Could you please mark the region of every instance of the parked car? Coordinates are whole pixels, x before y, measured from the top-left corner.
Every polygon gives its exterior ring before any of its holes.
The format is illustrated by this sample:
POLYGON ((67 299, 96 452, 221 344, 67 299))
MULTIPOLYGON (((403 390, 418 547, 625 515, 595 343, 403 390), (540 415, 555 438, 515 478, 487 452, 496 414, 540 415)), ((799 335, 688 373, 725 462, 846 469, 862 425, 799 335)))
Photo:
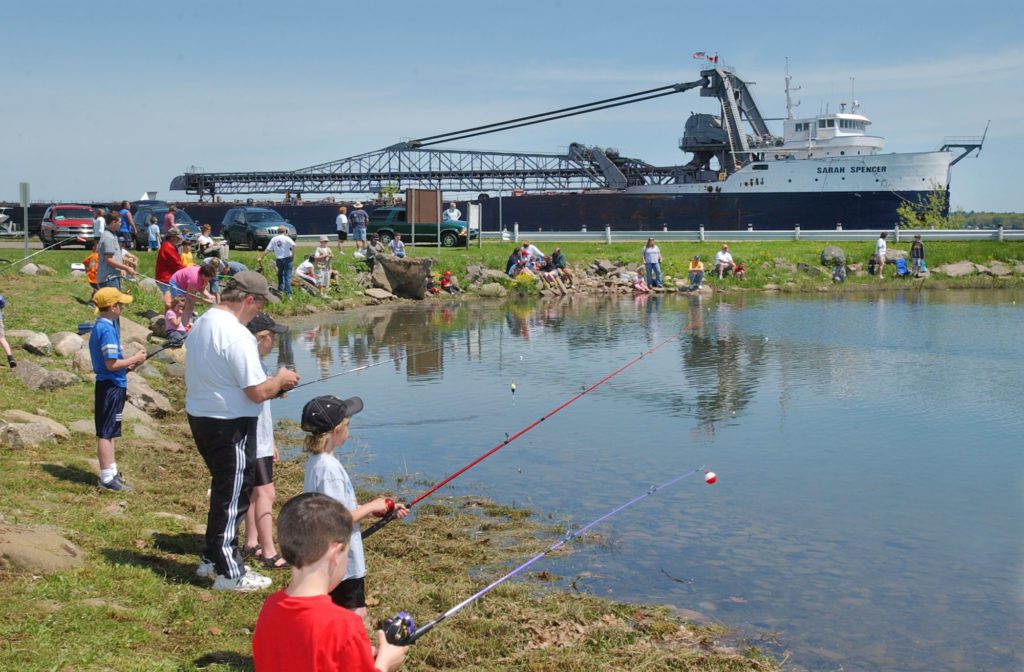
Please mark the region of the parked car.
MULTIPOLYGON (((405 206, 387 206, 377 208, 370 213, 367 228, 368 234, 377 233, 385 245, 393 239, 395 233, 401 234, 404 242, 412 242, 412 228, 407 219, 407 212, 405 206)), ((467 224, 461 221, 447 221, 441 223, 440 229, 441 245, 446 247, 467 246, 470 237, 467 224)), ((415 229, 415 243, 437 244, 438 232, 437 223, 417 223, 415 229)), ((471 233, 474 239, 479 233, 475 230, 471 233)))
POLYGON ((94 237, 93 210, 88 206, 83 205, 60 204, 48 207, 43 216, 39 236, 44 246, 55 246, 62 247, 66 244, 82 245, 86 249, 90 248, 94 237))
MULTIPOLYGON (((148 242, 148 221, 150 216, 156 216, 162 234, 164 230, 164 217, 169 210, 169 205, 162 201, 138 201, 133 204, 136 209, 133 214, 137 228, 136 242, 138 249, 146 249, 148 242)), ((194 240, 200 233, 200 228, 188 213, 180 208, 175 211, 175 225, 182 234, 184 239, 194 240)))
POLYGON ((272 237, 283 232, 293 239, 297 236, 296 229, 277 212, 269 208, 255 207, 239 207, 228 210, 223 219, 221 234, 231 250, 238 245, 244 245, 253 250, 260 250, 264 249, 272 237))

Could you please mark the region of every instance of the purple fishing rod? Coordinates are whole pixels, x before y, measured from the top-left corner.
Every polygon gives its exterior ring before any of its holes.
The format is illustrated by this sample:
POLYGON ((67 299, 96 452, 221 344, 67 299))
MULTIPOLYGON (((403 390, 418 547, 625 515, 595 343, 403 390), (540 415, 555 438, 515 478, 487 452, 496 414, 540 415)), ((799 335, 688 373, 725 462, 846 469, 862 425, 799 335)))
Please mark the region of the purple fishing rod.
POLYGON ((689 471, 659 485, 651 486, 648 491, 621 505, 584 526, 576 531, 567 533, 563 539, 498 579, 421 627, 417 628, 411 615, 406 612, 401 612, 394 617, 385 621, 382 627, 389 643, 401 646, 410 645, 435 627, 510 579, 519 574, 536 562, 568 543, 578 538, 585 532, 627 508, 663 489, 673 485, 701 471, 705 471, 705 482, 710 485, 718 479, 715 474, 701 467, 689 471))

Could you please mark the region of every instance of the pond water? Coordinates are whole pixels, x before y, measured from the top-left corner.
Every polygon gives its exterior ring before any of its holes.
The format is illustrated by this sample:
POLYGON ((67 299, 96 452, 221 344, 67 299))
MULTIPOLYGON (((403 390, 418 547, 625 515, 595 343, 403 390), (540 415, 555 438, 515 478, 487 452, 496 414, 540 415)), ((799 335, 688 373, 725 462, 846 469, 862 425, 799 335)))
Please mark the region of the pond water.
MULTIPOLYGON (((706 464, 720 475, 714 487, 692 477, 622 512, 599 528, 603 543, 582 545, 570 557, 545 559, 543 568, 580 589, 622 600, 656 602, 736 628, 755 644, 789 659, 790 668, 819 670, 1022 670, 1024 632, 1024 476, 1021 336, 1024 332, 1024 293, 990 291, 929 293, 909 292, 883 295, 774 297, 748 294, 703 300, 681 296, 565 300, 547 303, 438 303, 307 318, 278 352, 282 361, 293 361, 305 381, 371 364, 380 364, 309 386, 274 405, 275 418, 298 418, 302 403, 316 394, 359 395, 367 402, 342 457, 354 474, 407 475, 408 496, 451 473, 645 351, 679 335, 446 486, 441 493, 482 495, 581 526, 675 475, 706 464)), ((414 526, 386 528, 381 534, 415 534, 414 526)))

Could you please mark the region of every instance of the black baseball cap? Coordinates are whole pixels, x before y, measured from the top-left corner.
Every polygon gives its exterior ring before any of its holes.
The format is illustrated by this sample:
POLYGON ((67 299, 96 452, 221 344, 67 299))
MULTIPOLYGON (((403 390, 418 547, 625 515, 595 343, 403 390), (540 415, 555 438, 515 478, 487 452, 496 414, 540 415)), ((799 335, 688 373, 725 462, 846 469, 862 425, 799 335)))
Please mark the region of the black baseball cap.
POLYGON ((363 410, 363 400, 356 396, 345 400, 330 395, 315 398, 306 403, 303 409, 301 419, 301 427, 303 431, 315 433, 330 432, 346 418, 353 416, 363 410))
POLYGON ((247 329, 254 334, 263 331, 270 331, 274 333, 281 334, 288 331, 288 327, 276 323, 270 316, 263 312, 259 312, 247 325, 247 329))

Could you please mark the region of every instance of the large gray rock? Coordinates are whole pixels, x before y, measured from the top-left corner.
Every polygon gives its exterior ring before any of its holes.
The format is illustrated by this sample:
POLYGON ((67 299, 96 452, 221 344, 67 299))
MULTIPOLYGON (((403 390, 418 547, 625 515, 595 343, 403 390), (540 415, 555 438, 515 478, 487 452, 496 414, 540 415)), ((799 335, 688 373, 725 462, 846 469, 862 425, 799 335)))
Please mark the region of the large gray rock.
POLYGON ((488 268, 484 270, 481 279, 484 281, 502 281, 508 279, 508 274, 500 270, 488 268))
POLYGON ((821 265, 829 267, 833 266, 838 262, 846 263, 846 257, 844 251, 837 246, 829 245, 824 248, 820 255, 820 259, 821 265))
POLYGON ((21 526, 0 525, 0 568, 21 571, 34 575, 47 575, 55 572, 66 571, 82 565, 84 561, 84 553, 70 541, 54 532, 46 529, 21 526))
POLYGON ((908 259, 909 256, 906 250, 897 249, 889 247, 886 252, 886 263, 893 263, 899 259, 908 259))
POLYGON ((185 375, 184 365, 177 363, 170 363, 165 366, 164 369, 165 374, 170 377, 183 379, 185 375))
POLYGON ((381 288, 373 287, 365 291, 365 295, 371 298, 379 300, 385 300, 394 298, 393 294, 381 288))
POLYGON ((823 274, 823 270, 817 266, 812 266, 801 262, 797 264, 798 270, 813 276, 819 276, 823 274))
POLYGON ((37 332, 25 339, 22 346, 25 350, 37 355, 46 356, 52 355, 53 350, 53 346, 48 336, 43 333, 37 332))
POLYGON ((144 291, 151 293, 162 294, 163 292, 156 280, 149 278, 142 278, 138 281, 137 286, 144 291))
POLYGON ((43 416, 16 409, 7 410, 0 413, 0 418, 12 423, 39 423, 47 426, 54 434, 58 438, 65 439, 70 437, 70 432, 65 426, 53 419, 43 416))
POLYGON ((82 372, 93 372, 90 350, 86 349, 80 349, 71 356, 71 365, 74 370, 82 372))
POLYGON ((387 255, 377 258, 377 265, 383 268, 391 288, 391 293, 403 298, 421 299, 425 298, 427 278, 431 275, 432 268, 435 260, 431 258, 421 257, 412 258, 408 257, 403 258, 387 255))
POLYGON ((48 370, 30 361, 21 361, 14 371, 16 376, 28 387, 32 389, 53 390, 59 389, 76 383, 78 379, 73 373, 66 371, 56 371, 48 370))
POLYGON ((495 282, 487 283, 481 286, 478 291, 480 296, 489 297, 495 297, 495 298, 507 296, 508 292, 504 286, 495 282))
POLYGON ((165 396, 153 390, 145 379, 135 372, 128 372, 128 378, 127 399, 130 404, 142 410, 152 417, 163 417, 174 412, 175 408, 165 396))
POLYGON ((975 264, 969 261, 962 261, 943 265, 930 270, 952 277, 960 277, 973 274, 977 272, 975 264))
POLYGON ((95 436, 95 421, 83 419, 74 421, 69 426, 69 428, 72 432, 95 436))
POLYGON ((70 332, 59 332, 50 337, 54 352, 63 357, 68 357, 81 350, 84 340, 80 335, 70 332))
POLYGON ((988 274, 994 277, 1006 277, 1012 275, 1012 270, 1008 265, 1000 261, 997 260, 988 265, 988 274))
POLYGON ((19 270, 19 272, 25 275, 31 276, 35 276, 38 274, 39 268, 36 264, 30 262, 22 266, 19 270))
POLYGON ((0 446, 13 450, 34 449, 45 443, 55 442, 57 437, 47 424, 33 422, 31 423, 12 423, 4 424, 0 430, 0 446))
POLYGON ((618 267, 607 259, 598 259, 593 262, 593 266, 596 272, 601 275, 607 275, 616 272, 618 267))
POLYGON ((164 316, 159 315, 154 317, 150 321, 150 329, 153 335, 160 338, 166 338, 167 332, 166 324, 164 316))
POLYGON ((122 316, 120 320, 120 328, 122 344, 134 341, 146 345, 149 333, 150 329, 122 316))
POLYGON ((371 273, 371 281, 374 288, 382 289, 389 293, 393 293, 392 286, 388 278, 383 264, 375 264, 374 270, 371 273))
POLYGON ((130 403, 126 403, 122 415, 122 419, 126 424, 135 423, 151 424, 156 423, 154 419, 144 411, 130 403))

